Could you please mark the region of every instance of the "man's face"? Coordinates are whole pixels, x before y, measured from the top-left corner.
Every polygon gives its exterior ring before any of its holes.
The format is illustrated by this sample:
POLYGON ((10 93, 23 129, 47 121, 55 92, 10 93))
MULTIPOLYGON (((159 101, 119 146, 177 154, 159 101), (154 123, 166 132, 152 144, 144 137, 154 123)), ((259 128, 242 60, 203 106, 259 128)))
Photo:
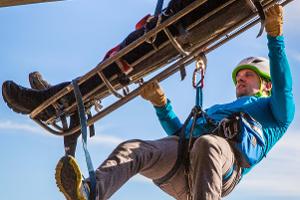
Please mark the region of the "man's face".
POLYGON ((236 86, 236 94, 237 98, 244 96, 250 96, 254 95, 259 92, 260 88, 260 85, 261 81, 258 75, 253 71, 249 69, 243 69, 239 71, 238 72, 236 76, 237 83, 236 86))

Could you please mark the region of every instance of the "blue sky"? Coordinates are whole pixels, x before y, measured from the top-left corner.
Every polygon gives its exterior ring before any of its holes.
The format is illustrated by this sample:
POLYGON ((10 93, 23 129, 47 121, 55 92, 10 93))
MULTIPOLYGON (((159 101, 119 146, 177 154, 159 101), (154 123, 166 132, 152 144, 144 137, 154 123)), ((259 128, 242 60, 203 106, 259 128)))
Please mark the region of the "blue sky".
MULTIPOLYGON (((106 51, 117 44, 133 29, 136 22, 146 14, 154 11, 155 1, 149 0, 142 1, 134 0, 128 1, 112 0, 108 1, 86 0, 71 0, 67 1, 5 8, 0 8, 0 82, 7 80, 13 80, 22 85, 29 86, 27 75, 33 71, 40 71, 48 81, 54 84, 77 77, 87 72, 99 63, 106 51)), ((50 135, 27 117, 12 112, 1 98, 0 103, 0 177, 1 183, 0 192, 3 199, 11 200, 26 199, 63 200, 64 198, 57 190, 54 178, 54 171, 56 163, 63 154, 63 142, 62 138, 50 135)), ((286 7, 284 29, 287 51, 293 75, 294 94, 296 105, 296 112, 295 119, 287 133, 264 160, 249 174, 242 181, 233 193, 226 198, 234 200, 240 199, 273 200, 282 199, 289 200, 300 199, 300 174, 299 170, 300 162, 300 134, 300 115, 298 105, 300 98, 300 82, 299 75, 300 55, 299 42, 300 28, 299 1, 295 1, 286 7)), ((98 166, 119 142, 132 138, 155 139, 166 136, 157 120, 151 105, 138 97, 95 124, 97 135, 89 141, 89 148, 95 166, 98 166)), ((250 55, 256 55, 267 56, 267 51, 265 33, 261 38, 255 39, 259 27, 257 26, 208 55, 209 62, 204 93, 204 108, 217 103, 229 102, 235 99, 234 87, 231 78, 231 72, 235 65, 243 58, 250 55)), ((187 116, 194 103, 194 91, 191 86, 191 72, 194 66, 189 66, 187 79, 181 83, 178 73, 163 82, 162 86, 170 99, 177 114, 183 121, 187 116)), ((148 180, 140 176, 136 176, 131 180, 111 198, 112 200, 163 199, 173 199, 161 191, 148 180)), ((87 174, 80 142, 77 154, 78 160, 83 170, 87 174)))

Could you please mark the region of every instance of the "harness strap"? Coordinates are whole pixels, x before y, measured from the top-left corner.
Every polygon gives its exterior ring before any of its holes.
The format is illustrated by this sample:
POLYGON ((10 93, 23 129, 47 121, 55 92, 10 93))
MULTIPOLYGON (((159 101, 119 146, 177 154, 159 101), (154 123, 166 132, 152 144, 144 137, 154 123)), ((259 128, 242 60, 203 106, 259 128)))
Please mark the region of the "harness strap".
MULTIPOLYGON (((157 2, 154 14, 152 17, 151 15, 147 17, 146 15, 146 23, 144 25, 145 29, 144 30, 144 34, 146 34, 149 30, 147 26, 147 24, 149 24, 153 19, 156 20, 155 28, 156 27, 159 25, 160 25, 162 18, 161 13, 163 8, 164 0, 157 0, 157 2)), ((156 39, 157 35, 156 33, 154 36, 147 39, 146 42, 153 45, 156 39)), ((152 26, 151 30, 153 28, 152 26)))
POLYGON ((165 0, 158 0, 156 6, 154 14, 154 16, 158 16, 161 12, 163 7, 164 1, 165 0))
POLYGON ((222 179, 223 183, 227 181, 231 176, 236 168, 236 166, 234 163, 229 170, 223 175, 222 179))
MULTIPOLYGON (((191 194, 190 191, 191 187, 190 183, 188 179, 189 155, 189 150, 191 149, 192 145, 192 133, 194 129, 196 122, 196 121, 201 115, 206 118, 206 113, 201 110, 201 107, 197 106, 195 106, 192 110, 187 118, 184 123, 181 129, 177 131, 174 135, 180 136, 179 137, 177 152, 177 158, 175 163, 171 170, 164 176, 158 179, 154 180, 155 184, 159 185, 166 182, 171 178, 173 177, 180 167, 183 164, 185 168, 185 174, 188 187, 189 186, 188 190, 189 197, 187 198, 191 198, 191 194), (190 131, 190 136, 188 140, 186 137, 186 128, 188 124, 193 117, 193 124, 190 131)), ((222 178, 223 181, 227 181, 231 176, 236 166, 234 164, 222 178)))
POLYGON ((178 146, 177 151, 177 158, 175 163, 173 167, 166 175, 161 178, 154 180, 155 183, 159 185, 165 182, 175 175, 181 164, 183 164, 184 160, 184 154, 186 147, 186 143, 187 143, 185 135, 187 125, 193 116, 193 113, 191 112, 188 117, 185 121, 182 127, 175 133, 173 134, 179 136, 178 146))
POLYGON ((90 186, 92 196, 95 196, 96 188, 96 175, 93 166, 91 158, 87 148, 87 120, 85 114, 85 108, 83 102, 81 93, 76 79, 74 80, 72 80, 73 88, 74 86, 74 92, 77 104, 79 117, 81 126, 82 140, 83 148, 85 155, 87 167, 89 172, 90 184, 91 188, 90 186))
POLYGON ((261 0, 255 0, 254 3, 255 6, 257 10, 261 21, 261 25, 259 33, 258 33, 257 37, 260 37, 262 34, 264 30, 265 25, 266 21, 265 23, 266 18, 263 7, 260 1, 261 0))
POLYGON ((184 65, 181 65, 179 69, 180 73, 181 80, 182 82, 185 78, 186 76, 186 70, 184 65))
POLYGON ((261 26, 259 32, 257 36, 257 38, 261 36, 264 30, 266 17, 264 11, 264 9, 261 3, 261 0, 246 0, 246 1, 250 6, 252 8, 253 12, 256 12, 257 11, 260 18, 261 24, 261 26))
MULTIPOLYGON (((95 129, 94 124, 91 126, 89 126, 89 130, 90 136, 91 137, 95 136, 95 129)), ((92 114, 90 110, 87 110, 87 118, 88 120, 92 118, 92 114)))

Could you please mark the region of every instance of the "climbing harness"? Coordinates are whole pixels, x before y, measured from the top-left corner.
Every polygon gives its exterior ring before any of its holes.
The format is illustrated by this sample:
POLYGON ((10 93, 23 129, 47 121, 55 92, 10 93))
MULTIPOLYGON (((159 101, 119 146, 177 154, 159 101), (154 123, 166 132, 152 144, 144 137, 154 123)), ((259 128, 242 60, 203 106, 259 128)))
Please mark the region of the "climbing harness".
POLYGON ((196 57, 196 67, 193 73, 192 84, 196 91, 195 105, 187 118, 179 131, 174 134, 179 136, 177 159, 176 162, 168 174, 161 178, 154 181, 158 186, 168 180, 173 176, 174 176, 177 171, 182 163, 184 166, 184 173, 186 181, 187 187, 188 185, 187 192, 187 200, 191 200, 192 198, 191 188, 192 188, 191 180, 189 170, 189 156, 192 146, 194 138, 192 134, 193 134, 197 120, 201 117, 205 117, 205 119, 209 122, 211 121, 202 109, 203 98, 202 94, 202 90, 204 86, 204 78, 207 62, 206 55, 202 53, 196 57), (192 124, 189 132, 189 136, 186 135, 187 131, 187 127, 192 119, 192 124), (197 83, 197 74, 200 74, 200 78, 197 83))
POLYGON ((231 146, 235 151, 236 158, 240 166, 244 168, 248 168, 253 166, 259 162, 266 154, 264 150, 267 142, 264 138, 262 125, 248 114, 241 112, 237 112, 221 120, 218 126, 217 132, 215 134, 219 136, 224 138, 230 142, 231 146))

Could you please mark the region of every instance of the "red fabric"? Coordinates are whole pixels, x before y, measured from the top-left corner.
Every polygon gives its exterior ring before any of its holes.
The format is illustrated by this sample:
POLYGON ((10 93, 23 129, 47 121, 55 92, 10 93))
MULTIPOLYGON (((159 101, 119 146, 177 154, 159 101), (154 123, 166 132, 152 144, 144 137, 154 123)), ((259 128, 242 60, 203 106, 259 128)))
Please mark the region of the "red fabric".
POLYGON ((105 59, 112 57, 116 52, 120 51, 120 44, 116 46, 108 51, 105 55, 104 59, 102 60, 107 60, 105 59))
POLYGON ((121 63, 123 68, 123 72, 126 74, 130 72, 132 69, 129 65, 125 60, 120 60, 121 63))
POLYGON ((151 15, 149 14, 145 16, 136 24, 136 27, 135 25, 136 30, 140 29, 146 24, 149 17, 151 17, 151 15))
MULTIPOLYGON (((116 63, 122 71, 123 72, 126 74, 130 72, 132 69, 126 61, 120 58, 120 59, 116 61, 116 63)), ((118 45, 108 51, 105 56, 104 59, 105 60, 115 55, 116 54, 120 51, 120 45, 118 45)))

